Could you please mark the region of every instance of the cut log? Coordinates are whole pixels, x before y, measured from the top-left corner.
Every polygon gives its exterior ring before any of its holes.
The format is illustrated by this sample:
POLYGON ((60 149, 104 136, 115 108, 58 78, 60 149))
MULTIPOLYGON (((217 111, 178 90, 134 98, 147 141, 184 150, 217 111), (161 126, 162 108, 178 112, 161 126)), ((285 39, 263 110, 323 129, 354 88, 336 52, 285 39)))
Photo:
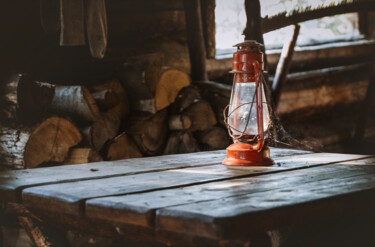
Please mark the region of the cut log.
POLYGON ((6 123, 14 123, 18 121, 30 125, 46 116, 54 94, 54 86, 50 84, 31 80, 31 79, 28 75, 13 74, 7 78, 2 86, 0 101, 1 109, 0 113, 1 120, 6 123))
POLYGON ((92 162, 96 162, 103 161, 103 159, 100 154, 96 151, 89 147, 83 147, 79 148, 72 148, 69 152, 67 159, 65 160, 63 164, 65 165, 76 164, 86 164, 92 162))
POLYGON ((81 141, 82 137, 76 126, 70 121, 64 118, 56 117, 51 117, 41 122, 36 128, 14 128, 2 127, 0 130, 0 155, 1 163, 6 166, 18 169, 23 168, 33 168, 45 162, 64 162, 70 148, 76 145, 81 141))
POLYGON ((159 53, 152 53, 154 54, 149 54, 130 58, 123 64, 123 68, 121 78, 123 85, 128 93, 129 97, 129 102, 132 110, 154 113, 156 112, 155 107, 155 100, 154 96, 156 88, 158 77, 162 67, 163 61, 163 54, 159 53))
POLYGON ((100 118, 97 118, 95 122, 91 125, 84 128, 82 132, 85 138, 85 142, 89 144, 94 150, 99 151, 101 150, 105 143, 115 137, 118 132, 120 125, 120 121, 118 118, 111 115, 107 113, 103 113, 100 118))
POLYGON ((201 151, 199 149, 198 143, 191 133, 187 131, 177 131, 175 132, 171 132, 170 136, 169 137, 165 148, 163 154, 165 155, 172 154, 189 153, 201 151))
POLYGON ((55 90, 55 94, 52 101, 51 106, 51 111, 56 114, 64 116, 70 117, 78 121, 89 122, 93 122, 100 117, 100 112, 98 107, 96 104, 94 99, 89 91, 86 87, 82 86, 56 86, 55 90))
POLYGON ((170 130, 185 130, 190 128, 191 126, 191 121, 189 116, 181 114, 175 114, 177 115, 172 115, 169 117, 168 124, 170 130))
POLYGON ((172 112, 181 112, 183 111, 192 104, 197 101, 201 98, 200 95, 199 91, 196 87, 190 86, 189 86, 181 89, 177 95, 174 102, 171 107, 172 108, 172 112))
POLYGON ((137 144, 142 153, 148 155, 153 155, 159 153, 163 148, 167 138, 168 130, 168 115, 166 110, 162 110, 155 114, 156 115, 145 114, 133 116, 131 120, 131 126, 129 129, 129 134, 137 144))
MULTIPOLYGON (((93 94, 104 91, 110 91, 116 95, 116 97, 111 98, 111 103, 113 103, 114 99, 115 98, 119 99, 118 100, 117 104, 116 104, 111 107, 108 106, 111 104, 106 103, 107 108, 106 113, 110 115, 115 116, 119 119, 122 120, 129 114, 130 110, 127 93, 119 81, 119 80, 115 79, 117 80, 111 80, 106 82, 102 84, 95 85, 90 88, 93 93, 93 94)), ((100 102, 99 105, 101 104, 100 102)))
POLYGON ((190 85, 190 78, 185 72, 175 69, 162 69, 163 57, 160 53, 138 56, 130 59, 123 65, 122 80, 123 84, 129 95, 129 99, 132 110, 154 113, 167 107, 174 102, 177 95, 181 88, 190 85))
POLYGON ((185 73, 179 70, 173 69, 168 69, 161 72, 157 85, 155 95, 156 110, 158 111, 167 107, 174 102, 178 93, 181 89, 190 85, 191 81, 189 76, 185 73))
POLYGON ((116 137, 109 143, 106 157, 108 161, 109 160, 116 160, 132 158, 138 158, 143 156, 138 147, 133 140, 129 137, 127 133, 123 132, 123 133, 116 137))
POLYGON ((220 127, 216 126, 213 127, 205 131, 201 132, 196 135, 198 141, 205 146, 209 146, 206 149, 206 147, 203 149, 208 150, 225 149, 230 143, 230 138, 227 132, 227 131, 220 127))
POLYGON ((215 115, 211 106, 208 102, 204 101, 200 101, 193 104, 189 107, 186 110, 185 114, 190 117, 191 121, 191 126, 190 130, 193 131, 203 131, 215 125, 216 125, 217 121, 215 115))
POLYGON ((101 111, 105 111, 119 104, 119 99, 116 93, 115 94, 112 90, 108 89, 109 90, 104 90, 92 93, 93 97, 95 100, 98 106, 101 111))
POLYGON ((0 114, 1 122, 14 122, 17 118, 17 111, 18 107, 17 96, 17 89, 18 85, 21 75, 15 74, 13 74, 7 78, 0 84, 1 88, 0 105, 0 114))
POLYGON ((231 86, 225 84, 207 81, 208 82, 194 82, 193 84, 198 87, 201 95, 203 99, 209 102, 210 102, 217 117, 218 122, 223 126, 225 126, 224 119, 224 110, 229 103, 230 98, 231 94, 231 86))

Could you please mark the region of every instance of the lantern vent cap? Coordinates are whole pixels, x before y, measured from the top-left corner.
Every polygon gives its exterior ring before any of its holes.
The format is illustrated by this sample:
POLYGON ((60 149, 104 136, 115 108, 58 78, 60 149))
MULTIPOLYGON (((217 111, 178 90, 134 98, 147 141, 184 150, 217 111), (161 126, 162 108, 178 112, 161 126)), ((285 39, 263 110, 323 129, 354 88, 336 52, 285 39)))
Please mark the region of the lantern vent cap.
POLYGON ((242 48, 251 50, 258 51, 260 52, 264 46, 264 45, 254 40, 246 40, 243 42, 239 43, 235 45, 233 45, 233 47, 237 47, 238 49, 242 48))

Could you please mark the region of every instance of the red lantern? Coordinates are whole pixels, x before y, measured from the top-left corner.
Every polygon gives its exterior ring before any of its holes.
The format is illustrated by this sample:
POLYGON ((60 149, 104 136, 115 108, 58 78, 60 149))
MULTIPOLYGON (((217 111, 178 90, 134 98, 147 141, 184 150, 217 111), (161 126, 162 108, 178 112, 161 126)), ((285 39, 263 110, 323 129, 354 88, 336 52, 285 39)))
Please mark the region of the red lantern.
POLYGON ((230 102, 227 107, 228 113, 225 120, 229 133, 233 139, 234 143, 227 148, 227 157, 223 162, 224 165, 233 166, 256 166, 269 165, 273 164, 270 154, 269 148, 265 144, 265 132, 268 130, 270 122, 269 110, 264 91, 263 79, 264 61, 264 55, 261 50, 262 45, 254 41, 249 40, 236 45, 237 50, 233 55, 233 65, 231 73, 234 73, 234 78, 230 102))

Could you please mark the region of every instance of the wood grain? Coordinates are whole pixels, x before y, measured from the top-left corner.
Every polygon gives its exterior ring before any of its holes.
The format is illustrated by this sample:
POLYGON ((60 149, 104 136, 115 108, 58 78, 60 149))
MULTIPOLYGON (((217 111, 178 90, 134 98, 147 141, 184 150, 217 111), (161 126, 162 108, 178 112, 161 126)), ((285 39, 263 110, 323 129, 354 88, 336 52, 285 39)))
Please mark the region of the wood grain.
MULTIPOLYGON (((297 187, 304 184, 335 178, 338 174, 345 174, 339 177, 347 176, 352 177, 368 173, 367 167, 355 166, 356 167, 336 165, 322 166, 312 168, 280 173, 235 179, 218 182, 179 188, 134 194, 130 195, 99 198, 86 201, 86 206, 85 213, 87 217, 95 219, 101 219, 144 226, 154 226, 155 214, 157 209, 169 207, 176 205, 192 204, 212 200, 221 199, 279 189, 281 187, 297 187)), ((371 161, 375 164, 374 160, 371 161)))
POLYGON ((373 204, 373 197, 375 190, 374 166, 367 167, 362 174, 353 175, 351 169, 343 172, 336 166, 339 176, 332 175, 330 179, 303 184, 288 186, 280 180, 280 189, 235 197, 231 197, 205 202, 189 204, 158 210, 156 214, 156 227, 163 229, 171 229, 185 233, 213 238, 231 238, 243 236, 250 233, 268 230, 282 226, 300 223, 341 214, 348 211, 362 209, 373 204))
POLYGON ((162 170, 174 169, 184 167, 211 165, 220 162, 225 158, 225 151, 215 151, 213 152, 206 152, 184 155, 173 155, 158 157, 142 158, 142 160, 132 159, 113 162, 100 162, 80 165, 68 166, 60 166, 45 168, 39 168, 31 170, 5 171, 0 176, 0 200, 7 201, 17 201, 17 194, 24 188, 32 186, 70 181, 85 180, 95 178, 100 178, 112 176, 117 176, 162 170))
MULTIPOLYGON (((102 178, 114 176, 122 176, 128 174, 134 174, 159 171, 178 168, 204 166, 221 163, 225 156, 225 150, 219 150, 221 151, 202 152, 186 154, 171 155, 167 155, 156 157, 149 157, 140 159, 131 159, 112 162, 101 162, 70 166, 60 166, 45 168, 39 168, 31 170, 5 171, 0 174, 0 201, 19 201, 19 196, 23 188, 35 186, 82 180, 86 180, 96 178, 102 178)), ((299 155, 312 153, 308 151, 287 149, 272 148, 271 153, 272 157, 281 157, 299 155)))
POLYGON ((219 163, 210 166, 194 167, 175 169, 132 175, 115 176, 106 178, 48 185, 25 189, 22 193, 22 202, 29 207, 38 208, 50 211, 63 211, 70 214, 79 215, 83 213, 85 200, 93 198, 144 192, 193 185, 251 176, 282 171, 287 169, 306 168, 313 166, 348 160, 355 157, 359 158, 364 156, 321 154, 315 154, 315 156, 307 154, 305 158, 299 159, 297 157, 289 162, 282 162, 289 159, 284 157, 279 158, 274 158, 276 165, 269 167, 248 167, 240 169, 229 169, 219 163))

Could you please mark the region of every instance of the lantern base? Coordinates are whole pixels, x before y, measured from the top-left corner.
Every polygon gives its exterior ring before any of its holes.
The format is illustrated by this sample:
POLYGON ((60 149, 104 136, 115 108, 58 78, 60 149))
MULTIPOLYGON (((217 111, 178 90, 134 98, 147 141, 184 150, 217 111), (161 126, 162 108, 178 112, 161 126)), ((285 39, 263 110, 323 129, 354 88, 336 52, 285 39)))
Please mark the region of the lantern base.
POLYGON ((268 166, 274 164, 273 160, 270 157, 270 149, 265 145, 261 151, 257 151, 252 149, 250 144, 242 143, 234 143, 227 148, 227 158, 221 163, 228 166, 268 166))

